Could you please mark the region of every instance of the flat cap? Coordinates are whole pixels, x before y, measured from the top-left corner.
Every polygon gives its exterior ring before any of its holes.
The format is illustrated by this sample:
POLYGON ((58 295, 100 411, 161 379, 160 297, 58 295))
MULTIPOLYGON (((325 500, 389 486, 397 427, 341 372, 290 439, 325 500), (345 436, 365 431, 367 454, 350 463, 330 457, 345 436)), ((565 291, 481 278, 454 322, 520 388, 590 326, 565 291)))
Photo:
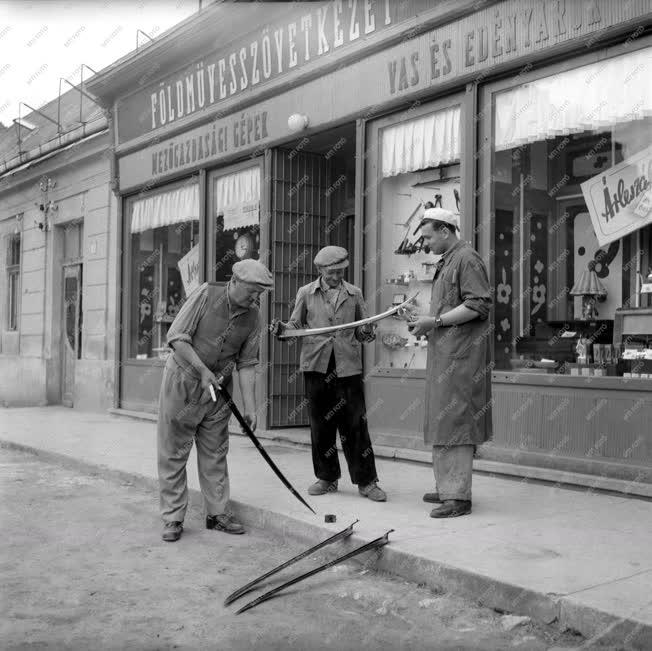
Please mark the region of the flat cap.
POLYGON ((319 267, 334 269, 342 269, 349 266, 348 253, 345 248, 337 246, 326 246, 318 252, 314 259, 314 264, 319 267))
POLYGON ((249 259, 236 262, 232 268, 233 276, 243 282, 258 285, 264 288, 271 288, 273 285, 273 276, 266 266, 257 260, 249 259))
POLYGON ((458 230, 460 230, 459 221, 459 216, 451 211, 441 208, 429 208, 424 211, 424 215, 422 219, 422 223, 428 221, 435 220, 449 224, 458 230))

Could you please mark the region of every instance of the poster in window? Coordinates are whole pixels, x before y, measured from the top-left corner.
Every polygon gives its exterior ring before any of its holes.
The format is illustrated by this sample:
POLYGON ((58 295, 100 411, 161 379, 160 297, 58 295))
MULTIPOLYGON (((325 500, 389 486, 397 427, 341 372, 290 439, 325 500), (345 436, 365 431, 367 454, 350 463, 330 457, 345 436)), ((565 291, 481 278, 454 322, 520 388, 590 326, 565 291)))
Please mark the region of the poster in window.
POLYGON ((199 245, 195 245, 188 253, 179 260, 178 267, 186 296, 190 295, 191 292, 199 286, 199 245))

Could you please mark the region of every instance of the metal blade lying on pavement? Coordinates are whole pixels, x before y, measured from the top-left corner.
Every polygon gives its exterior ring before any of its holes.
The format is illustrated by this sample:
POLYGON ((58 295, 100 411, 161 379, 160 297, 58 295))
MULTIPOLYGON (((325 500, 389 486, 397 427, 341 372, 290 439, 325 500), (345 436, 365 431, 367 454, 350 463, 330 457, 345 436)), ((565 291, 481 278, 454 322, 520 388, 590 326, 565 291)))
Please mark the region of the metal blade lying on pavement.
MULTIPOLYGON (((219 378, 217 387, 229 407, 241 426, 245 433, 253 443, 270 467, 282 482, 299 501, 309 509, 312 513, 316 515, 314 510, 301 496, 291 484, 276 465, 253 432, 235 404, 227 389, 222 384, 224 378, 219 378)), ((217 400, 213 386, 211 383, 210 388, 211 397, 215 403, 217 400)))
POLYGON ((335 559, 298 577, 292 579, 260 596, 254 600, 246 604, 235 613, 239 614, 271 598, 276 594, 286 588, 342 562, 371 549, 381 547, 385 545, 389 542, 388 537, 389 534, 395 530, 391 529, 382 536, 335 559))
POLYGON ((351 535, 353 531, 353 526, 360 520, 357 520, 348 527, 319 543, 259 577, 235 591, 226 598, 224 604, 226 606, 250 591, 261 582, 324 547, 330 544, 334 543, 351 535))

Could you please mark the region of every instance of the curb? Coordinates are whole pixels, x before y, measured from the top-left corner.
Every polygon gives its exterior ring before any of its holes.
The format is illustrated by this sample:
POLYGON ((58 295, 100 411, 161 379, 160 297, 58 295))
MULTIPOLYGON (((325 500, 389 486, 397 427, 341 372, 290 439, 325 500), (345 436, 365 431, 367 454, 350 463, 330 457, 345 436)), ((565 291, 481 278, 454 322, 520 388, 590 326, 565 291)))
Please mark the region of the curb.
MULTIPOLYGON (((444 591, 465 597, 484 606, 503 612, 525 615, 545 624, 557 623, 564 629, 579 631, 588 640, 577 649, 588 649, 593 642, 622 644, 625 639, 633 648, 652 649, 652 625, 629 618, 623 618, 580 603, 572 597, 549 594, 527 589, 437 561, 426 559, 386 546, 374 560, 365 562, 365 566, 426 587, 437 593, 444 591)), ((252 527, 267 530, 279 536, 290 537, 312 545, 323 540, 326 533, 332 535, 333 530, 319 525, 307 523, 288 516, 231 499, 232 510, 243 523, 252 527)), ((159 489, 156 478, 83 461, 75 457, 6 440, 0 439, 0 448, 23 452, 76 471, 153 490, 159 489)), ((201 492, 195 489, 189 489, 189 506, 202 507, 201 492)), ((342 543, 352 547, 370 541, 355 534, 342 543)))

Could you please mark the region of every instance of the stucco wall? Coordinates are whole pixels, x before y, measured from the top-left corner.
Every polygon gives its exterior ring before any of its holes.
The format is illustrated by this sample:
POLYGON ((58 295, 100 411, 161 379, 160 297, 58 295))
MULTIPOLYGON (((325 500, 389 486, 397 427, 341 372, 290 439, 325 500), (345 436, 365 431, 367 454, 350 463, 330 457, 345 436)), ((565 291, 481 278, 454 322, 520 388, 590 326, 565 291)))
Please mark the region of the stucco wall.
POLYGON ((109 301, 109 295, 115 296, 115 262, 110 262, 110 255, 117 255, 111 239, 115 226, 115 199, 109 188, 109 135, 104 134, 5 180, 0 186, 0 232, 3 242, 0 258, 0 294, 4 299, 0 314, 0 401, 10 405, 56 404, 61 401, 62 315, 63 310, 62 281, 63 244, 66 226, 83 219, 82 356, 75 364, 74 406, 87 409, 104 409, 113 405, 113 344, 107 340, 114 332, 115 305, 109 301), (18 225, 22 236, 20 321, 18 332, 7 332, 6 271, 7 236, 15 230, 17 223, 14 216, 21 213, 24 217, 18 225), (47 231, 38 228, 37 222, 44 220, 38 205, 44 199, 38 184, 43 177, 50 177, 56 184, 46 197, 57 205, 57 209, 49 213, 50 227, 47 231))

